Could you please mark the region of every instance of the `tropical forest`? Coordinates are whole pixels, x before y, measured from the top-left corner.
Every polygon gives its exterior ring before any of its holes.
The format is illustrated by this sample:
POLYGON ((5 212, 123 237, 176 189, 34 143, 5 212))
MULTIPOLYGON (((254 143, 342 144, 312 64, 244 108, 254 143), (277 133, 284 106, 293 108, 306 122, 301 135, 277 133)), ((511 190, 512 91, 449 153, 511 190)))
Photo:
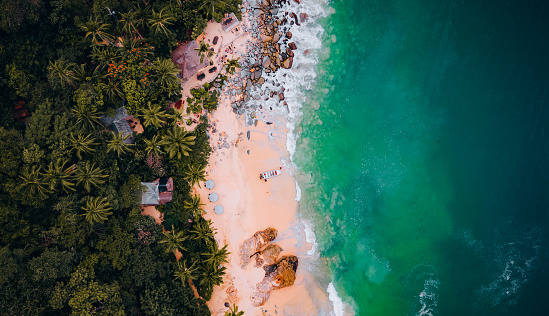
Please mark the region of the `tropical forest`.
MULTIPOLYGON (((180 69, 172 62, 171 53, 179 44, 196 38, 206 26, 208 20, 220 21, 226 12, 239 12, 237 0, 0 0, 0 315, 211 315, 206 303, 211 297, 213 288, 221 283, 228 254, 225 246, 216 243, 211 222, 204 219, 200 198, 191 189, 205 180, 205 167, 211 151, 206 130, 208 122, 205 116, 196 116, 194 129, 185 128, 190 124, 173 105, 181 100, 180 69), (141 184, 169 178, 173 181, 171 201, 157 207, 164 219, 159 225, 153 217, 141 215, 142 198, 147 189, 141 184), (120 116, 135 118, 124 125, 119 120, 120 116), (142 132, 136 133, 127 127, 142 126, 142 132)), ((211 91, 203 88, 202 95, 196 92, 196 100, 209 100, 205 110, 213 109, 211 91)), ((194 100, 192 112, 197 112, 198 102, 194 100)))

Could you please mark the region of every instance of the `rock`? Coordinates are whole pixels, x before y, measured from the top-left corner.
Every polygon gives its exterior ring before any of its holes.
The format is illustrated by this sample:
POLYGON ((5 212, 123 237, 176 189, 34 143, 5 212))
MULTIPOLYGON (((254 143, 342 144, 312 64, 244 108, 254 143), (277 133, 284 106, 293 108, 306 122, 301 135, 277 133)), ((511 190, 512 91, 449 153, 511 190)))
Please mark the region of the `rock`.
POLYGON ((277 43, 280 39, 281 37, 280 33, 276 33, 275 35, 274 33, 273 39, 273 43, 277 43))
POLYGON ((261 77, 262 78, 259 78, 258 82, 261 86, 262 85, 265 83, 265 78, 261 77))
POLYGON ((270 265, 266 265, 263 267, 265 271, 265 275, 262 281, 255 286, 257 290, 251 297, 253 305, 257 307, 263 305, 270 295, 271 291, 287 287, 293 285, 296 278, 295 274, 298 266, 298 257, 291 255, 289 256, 284 256, 276 262, 270 265))
POLYGON ((300 16, 300 21, 303 22, 307 19, 308 15, 305 13, 300 13, 299 18, 300 16))
POLYGON ((285 98, 285 97, 283 93, 281 93, 279 94, 279 98, 282 102, 285 98))
POLYGON ((256 232, 253 236, 243 242, 240 248, 239 252, 240 262, 243 268, 249 263, 250 257, 259 251, 266 245, 276 238, 277 234, 277 230, 273 228, 268 228, 264 230, 256 232))
POLYGON ((291 57, 289 57, 283 61, 281 65, 281 67, 286 68, 284 69, 289 69, 291 68, 293 63, 293 58, 291 57))
POLYGON ((293 42, 292 42, 287 45, 291 48, 289 49, 296 50, 297 48, 297 47, 295 43, 293 42))
POLYGON ((293 52, 290 48, 291 47, 287 47, 286 52, 288 56, 293 57, 294 57, 294 53, 293 52))
POLYGON ((310 52, 310 50, 308 49, 304 51, 304 55, 308 55, 310 52))
POLYGON ((292 38, 292 34, 289 30, 287 33, 286 31, 286 38, 291 39, 292 38))
POLYGON ((293 12, 290 14, 290 17, 294 19, 295 24, 299 26, 300 25, 298 21, 297 15, 293 12))
POLYGON ((300 4, 300 0, 294 0, 294 2, 298 3, 299 4, 300 4))
POLYGON ((282 250, 282 248, 275 244, 269 244, 266 248, 255 256, 256 261, 256 265, 254 266, 259 267, 263 265, 263 264, 270 265, 274 264, 277 260, 278 256, 282 250))

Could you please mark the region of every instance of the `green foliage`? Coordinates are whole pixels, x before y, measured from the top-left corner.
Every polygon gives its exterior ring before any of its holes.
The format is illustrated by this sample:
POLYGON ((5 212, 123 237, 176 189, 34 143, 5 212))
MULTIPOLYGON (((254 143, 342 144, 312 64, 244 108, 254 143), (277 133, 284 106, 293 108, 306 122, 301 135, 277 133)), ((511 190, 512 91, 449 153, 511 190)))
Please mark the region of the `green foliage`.
POLYGON ((176 157, 181 160, 182 156, 189 156, 189 152, 193 150, 189 147, 195 144, 194 140, 197 136, 189 135, 188 136, 188 132, 181 128, 173 127, 172 129, 168 130, 161 140, 160 145, 164 146, 164 151, 169 155, 170 159, 176 157))
POLYGON ((112 215, 111 208, 106 198, 96 197, 95 198, 91 197, 87 197, 84 202, 85 204, 82 208, 85 214, 84 214, 86 221, 92 225, 96 223, 101 223, 107 220, 108 216, 112 215))
POLYGON ((175 253, 177 250, 184 251, 186 250, 182 243, 188 239, 188 238, 183 231, 176 230, 172 225, 171 232, 163 232, 164 237, 158 242, 165 245, 165 251, 170 254, 171 252, 175 253))
POLYGON ((135 80, 128 79, 124 81, 122 87, 127 103, 125 107, 127 111, 130 115, 134 115, 138 113, 142 106, 145 102, 145 92, 140 88, 135 80))
POLYGON ((134 242, 133 235, 121 229, 121 227, 117 224, 113 226, 113 231, 97 243, 96 249, 99 250, 101 255, 108 260, 110 265, 117 270, 123 270, 128 264, 128 260, 133 251, 131 249, 134 242))
POLYGON ((194 27, 193 28, 191 37, 193 38, 191 39, 195 39, 202 34, 202 33, 207 26, 207 20, 203 18, 198 18, 194 27))
POLYGON ((133 145, 125 142, 123 142, 131 136, 131 134, 125 134, 122 132, 117 133, 113 132, 112 133, 112 139, 108 141, 107 142, 107 152, 109 152, 114 151, 117 155, 119 157, 123 154, 128 152, 132 150, 129 148, 133 145))
POLYGON ((75 254, 73 252, 63 251, 59 251, 56 249, 46 249, 40 256, 36 257, 29 261, 28 268, 32 275, 33 281, 40 282, 50 282, 67 277, 70 273, 72 269, 72 264, 75 258, 75 254))
POLYGON ((77 181, 76 185, 82 185, 87 192, 91 191, 92 187, 100 187, 98 186, 106 181, 102 180, 108 176, 103 174, 103 170, 95 167, 95 164, 93 164, 88 161, 77 165, 77 168, 75 172, 75 177, 77 181))
POLYGON ((242 316, 244 315, 244 311, 239 311, 238 306, 235 305, 237 304, 233 304, 230 308, 230 310, 226 312, 225 311, 225 316, 242 316))
POLYGON ((188 165, 186 173, 185 178, 189 183, 191 187, 195 185, 197 183, 200 189, 201 185, 200 187, 200 181, 206 181, 206 178, 205 165, 188 165))
POLYGON ((127 181, 122 185, 118 191, 119 203, 120 208, 122 209, 134 207, 139 205, 141 200, 142 194, 147 190, 141 184, 140 178, 136 175, 133 174, 129 176, 127 181))

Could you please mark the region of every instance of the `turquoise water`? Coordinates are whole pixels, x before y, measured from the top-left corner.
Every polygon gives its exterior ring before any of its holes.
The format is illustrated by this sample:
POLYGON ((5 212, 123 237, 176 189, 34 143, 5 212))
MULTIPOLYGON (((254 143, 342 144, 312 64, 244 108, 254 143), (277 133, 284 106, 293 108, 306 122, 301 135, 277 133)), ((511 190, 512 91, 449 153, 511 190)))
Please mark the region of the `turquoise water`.
POLYGON ((294 159, 304 175, 299 179, 303 194, 300 206, 304 217, 313 219, 320 254, 328 263, 337 293, 361 315, 548 315, 549 307, 544 301, 548 294, 547 252, 549 139, 545 129, 549 121, 549 4, 541 1, 429 1, 407 0, 366 1, 344 0, 331 3, 336 12, 321 22, 325 30, 316 81, 303 108, 302 132, 294 159))

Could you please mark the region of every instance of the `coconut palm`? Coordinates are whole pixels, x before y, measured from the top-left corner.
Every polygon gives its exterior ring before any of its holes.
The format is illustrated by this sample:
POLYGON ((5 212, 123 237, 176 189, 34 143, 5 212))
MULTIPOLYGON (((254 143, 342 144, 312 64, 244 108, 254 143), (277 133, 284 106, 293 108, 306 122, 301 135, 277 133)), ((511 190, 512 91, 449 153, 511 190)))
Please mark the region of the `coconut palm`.
POLYGON ((107 152, 111 152, 112 151, 116 152, 118 157, 127 152, 131 151, 130 146, 134 144, 128 144, 123 142, 132 134, 125 134, 122 132, 117 133, 113 132, 111 132, 113 136, 112 140, 107 141, 107 152))
POLYGON ((108 66, 111 62, 119 60, 122 57, 119 53, 117 48, 112 46, 106 46, 102 47, 94 46, 92 48, 92 52, 89 56, 95 61, 99 63, 103 67, 108 66))
POLYGON ((154 135, 150 140, 148 139, 144 139, 145 145, 146 143, 145 151, 148 157, 152 152, 158 156, 159 156, 163 153, 160 147, 160 136, 158 135, 154 135))
POLYGON ((105 83, 100 83, 99 85, 104 93, 105 93, 110 100, 116 100, 117 97, 123 99, 124 99, 123 89, 122 84, 118 81, 111 78, 108 78, 107 82, 105 83))
POLYGON ((101 223, 108 219, 108 216, 112 214, 110 205, 106 198, 96 197, 95 198, 91 197, 86 198, 85 206, 82 207, 86 221, 92 225, 96 223, 101 223))
POLYGON ((185 236, 183 231, 177 231, 172 224, 172 228, 171 232, 163 232, 163 239, 158 242, 166 245, 166 250, 165 250, 167 253, 172 252, 176 252, 177 250, 184 251, 187 249, 183 246, 183 242, 187 240, 188 238, 189 237, 185 236))
POLYGON ((213 53, 210 49, 210 48, 209 44, 202 41, 200 44, 199 48, 195 48, 194 50, 198 52, 198 54, 200 57, 200 63, 203 63, 204 57, 206 54, 209 58, 210 57, 214 54, 213 53))
POLYGON ((138 2, 138 4, 134 6, 134 8, 130 11, 134 20, 135 25, 139 28, 144 28, 148 23, 149 19, 151 16, 151 6, 145 5, 143 8, 138 2))
POLYGON ((75 136, 72 132, 69 139, 71 143, 72 147, 76 154, 79 159, 82 159, 82 154, 91 154, 96 150, 91 146, 99 145, 93 141, 95 140, 91 134, 86 134, 79 132, 75 136))
POLYGON ((82 30, 86 32, 85 38, 90 39, 92 43, 96 45, 111 44, 114 40, 114 36, 106 32, 109 28, 111 24, 103 23, 96 18, 92 20, 91 16, 86 24, 82 26, 82 30))
POLYGON ((224 267, 219 268, 210 266, 212 265, 207 265, 200 275, 200 279, 199 284, 207 288, 207 292, 211 292, 214 286, 219 285, 224 282, 222 278, 225 273, 226 268, 224 267))
POLYGON ((201 10, 205 12, 209 15, 211 14, 211 18, 215 20, 215 7, 222 8, 226 7, 229 5, 225 2, 220 0, 205 0, 198 9, 201 10), (211 13, 210 10, 210 8, 211 9, 211 13))
POLYGON ((196 221, 193 227, 189 232, 190 232, 192 236, 191 238, 194 240, 202 240, 207 244, 214 243, 214 232, 212 228, 211 227, 211 220, 200 220, 196 221))
POLYGON ((103 77, 103 76, 100 71, 100 66, 96 67, 92 69, 88 69, 85 64, 81 64, 79 65, 74 65, 72 69, 73 69, 72 76, 73 81, 77 83, 82 83, 87 82, 94 81, 99 78, 103 77))
POLYGON ((72 166, 65 168, 67 161, 59 157, 55 162, 51 161, 42 174, 44 177, 45 182, 47 182, 50 190, 57 190, 58 185, 66 194, 70 191, 74 191, 74 185, 72 173, 73 173, 74 169, 72 166))
POLYGON ((180 73, 180 69, 169 59, 156 59, 153 63, 152 69, 153 73, 152 78, 154 78, 156 83, 162 87, 166 88, 167 87, 172 87, 176 86, 180 84, 180 79, 176 76, 180 73))
POLYGON ((25 168, 20 176, 21 182, 17 189, 23 191, 25 197, 30 197, 37 196, 42 199, 46 198, 51 191, 49 190, 49 186, 41 174, 40 171, 41 168, 35 165, 35 166, 25 168))
POLYGON ((181 159, 182 156, 188 156, 190 151, 193 151, 189 146, 193 145, 195 144, 194 140, 197 136, 188 135, 188 132, 181 128, 173 127, 172 129, 167 131, 167 132, 163 137, 160 143, 164 148, 165 152, 169 154, 170 159, 177 157, 177 159, 181 159))
POLYGON ((100 112, 96 111, 95 109, 89 108, 82 102, 78 102, 76 107, 71 110, 75 116, 77 120, 76 122, 76 126, 85 131, 94 131, 102 125, 100 121, 100 112))
POLYGON ((87 192, 90 192, 92 187, 100 187, 98 186, 106 181, 102 180, 108 176, 104 174, 102 168, 96 168, 95 164, 91 164, 88 160, 86 162, 77 166, 75 173, 75 177, 77 181, 77 185, 81 184, 87 192))
POLYGON ((48 78, 53 85, 58 86, 73 85, 73 67, 75 65, 62 58, 52 62, 50 61, 48 68, 48 78))
POLYGON ((200 187, 200 181, 206 181, 205 165, 201 164, 202 165, 190 165, 190 163, 187 167, 185 178, 189 183, 191 187, 195 185, 197 183, 200 189, 201 185, 200 187))
POLYGON ((194 216, 196 220, 202 215, 203 210, 202 206, 206 204, 201 203, 201 200, 199 195, 193 195, 189 200, 185 200, 184 203, 184 209, 185 209, 191 212, 194 216))
POLYGON ((154 32, 155 35, 162 33, 167 36, 172 33, 167 27, 173 24, 175 18, 171 16, 171 14, 163 9, 158 13, 153 10, 152 11, 152 16, 149 18, 148 23, 150 30, 154 32))
POLYGON ((187 267, 187 262, 183 259, 181 259, 176 262, 176 267, 174 273, 175 279, 181 281, 184 286, 187 280, 191 280, 197 277, 198 267, 195 262, 189 267, 187 267))
POLYGON ((142 109, 140 115, 143 119, 143 124, 145 127, 152 126, 158 128, 162 127, 163 119, 166 118, 166 113, 159 104, 153 104, 148 100, 147 107, 142 109))
POLYGON ((225 245, 221 248, 218 248, 217 244, 216 243, 212 243, 208 245, 208 252, 200 254, 206 257, 204 261, 209 263, 210 264, 215 267, 219 266, 222 263, 227 263, 227 257, 231 253, 227 251, 227 245, 225 245))
POLYGON ((237 304, 233 304, 229 311, 225 312, 225 316, 242 316, 244 315, 244 311, 240 311, 238 310, 238 306, 235 305, 237 304))
POLYGON ((123 13, 121 15, 122 17, 119 22, 121 26, 122 32, 123 32, 129 37, 133 37, 133 33, 135 33, 139 36, 141 36, 137 28, 137 22, 136 15, 134 11, 129 11, 131 12, 123 13))
POLYGON ((236 68, 241 68, 239 61, 240 58, 235 58, 237 59, 230 59, 226 61, 225 65, 227 73, 232 74, 236 71, 236 68))

